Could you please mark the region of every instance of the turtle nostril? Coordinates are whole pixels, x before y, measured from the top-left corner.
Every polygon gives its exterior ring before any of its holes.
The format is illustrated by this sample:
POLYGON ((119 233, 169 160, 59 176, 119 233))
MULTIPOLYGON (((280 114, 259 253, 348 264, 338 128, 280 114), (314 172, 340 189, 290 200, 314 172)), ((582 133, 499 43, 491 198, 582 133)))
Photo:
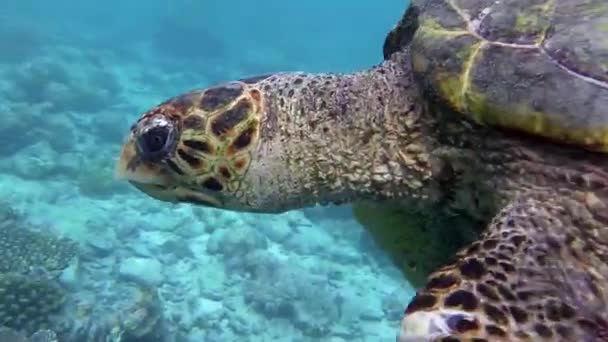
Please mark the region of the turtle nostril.
POLYGON ((150 129, 140 135, 137 141, 137 145, 142 158, 148 160, 161 158, 168 153, 172 143, 171 132, 171 128, 168 126, 158 126, 150 129))

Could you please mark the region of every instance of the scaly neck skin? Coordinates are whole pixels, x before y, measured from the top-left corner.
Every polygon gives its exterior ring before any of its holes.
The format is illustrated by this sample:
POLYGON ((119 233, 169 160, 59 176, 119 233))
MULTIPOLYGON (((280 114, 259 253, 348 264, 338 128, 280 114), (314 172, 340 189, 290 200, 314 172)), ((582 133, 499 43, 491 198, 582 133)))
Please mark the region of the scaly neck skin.
POLYGON ((406 54, 395 54, 392 59, 366 71, 345 75, 285 73, 275 75, 256 84, 264 93, 265 116, 262 120, 261 144, 253 158, 245 186, 256 188, 254 197, 246 199, 253 207, 264 208, 265 212, 279 211, 321 204, 350 202, 354 200, 378 200, 400 198, 422 200, 430 196, 431 164, 428 157, 430 148, 427 134, 423 134, 423 117, 418 90, 412 78, 406 54))
POLYGON ((266 212, 277 212, 320 204, 352 202, 363 200, 409 200, 421 206, 428 205, 427 200, 439 201, 461 212, 486 220, 517 194, 537 188, 595 191, 602 189, 599 195, 608 197, 608 174, 602 170, 608 169, 608 160, 602 155, 591 154, 574 147, 567 147, 529 137, 520 137, 513 133, 475 125, 456 113, 445 115, 440 107, 423 110, 423 98, 413 78, 408 51, 396 53, 380 65, 365 71, 345 75, 284 73, 267 78, 254 85, 262 90, 265 113, 262 119, 261 143, 254 155, 242 192, 251 209, 266 212))

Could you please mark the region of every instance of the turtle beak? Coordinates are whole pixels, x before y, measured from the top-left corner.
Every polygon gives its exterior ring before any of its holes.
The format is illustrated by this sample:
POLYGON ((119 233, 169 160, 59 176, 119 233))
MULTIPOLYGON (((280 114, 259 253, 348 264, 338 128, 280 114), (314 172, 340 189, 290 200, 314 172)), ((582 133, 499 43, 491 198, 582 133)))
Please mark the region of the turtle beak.
POLYGON ((175 149, 177 141, 175 126, 162 115, 157 115, 142 119, 132 128, 126 141, 123 145, 121 151, 116 167, 116 178, 142 184, 147 184, 163 186, 169 186, 172 182, 172 178, 165 168, 163 160, 169 157, 175 149))
POLYGON ((118 160, 116 164, 115 173, 116 178, 120 180, 126 180, 133 186, 150 197, 167 202, 176 202, 176 198, 171 190, 171 178, 160 164, 143 160, 137 151, 136 145, 131 134, 123 146, 118 160))
POLYGON ((118 160, 116 164, 115 173, 116 177, 120 180, 126 180, 130 182, 135 182, 143 184, 161 185, 163 186, 169 184, 169 175, 163 170, 162 165, 142 159, 138 152, 132 135, 130 135, 123 146, 118 160))
POLYGON ((183 202, 188 202, 209 207, 222 207, 222 203, 218 198, 178 185, 174 178, 163 168, 161 163, 156 163, 142 159, 132 133, 122 148, 119 159, 116 164, 115 174, 118 179, 126 180, 136 188, 147 195, 160 201, 176 203, 183 202))

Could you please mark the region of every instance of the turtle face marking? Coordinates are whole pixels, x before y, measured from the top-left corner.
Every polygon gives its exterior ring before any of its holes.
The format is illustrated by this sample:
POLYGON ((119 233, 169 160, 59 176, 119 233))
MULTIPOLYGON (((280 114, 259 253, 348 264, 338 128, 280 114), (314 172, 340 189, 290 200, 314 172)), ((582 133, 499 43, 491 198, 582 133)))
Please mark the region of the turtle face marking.
POLYGON ((200 108, 205 111, 212 112, 221 108, 235 101, 238 97, 242 95, 244 89, 241 83, 233 82, 225 84, 219 85, 208 89, 202 94, 200 102, 200 108))
POLYGON ((242 99, 229 109, 224 112, 219 114, 211 121, 209 129, 218 139, 223 140, 230 135, 228 133, 236 127, 240 123, 247 118, 252 109, 250 102, 248 100, 242 99))
POLYGON ((253 151, 259 143, 261 116, 263 112, 263 97, 261 91, 255 88, 255 84, 247 84, 243 82, 229 82, 206 89, 197 90, 169 99, 143 114, 133 127, 127 140, 123 147, 117 166, 117 173, 119 177, 127 179, 137 188, 152 197, 168 202, 188 202, 200 205, 227 208, 241 205, 245 205, 239 197, 243 192, 239 190, 250 165, 253 151))

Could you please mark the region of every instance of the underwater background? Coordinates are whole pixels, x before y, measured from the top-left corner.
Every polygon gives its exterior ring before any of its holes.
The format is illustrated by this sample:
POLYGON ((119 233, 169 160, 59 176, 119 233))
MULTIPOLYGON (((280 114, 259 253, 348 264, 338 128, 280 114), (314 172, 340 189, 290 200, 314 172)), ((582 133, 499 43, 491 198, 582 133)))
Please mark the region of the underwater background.
MULTIPOLYGON (((183 204, 174 205, 156 201, 114 178, 114 164, 130 125, 147 109, 171 96, 226 80, 279 71, 350 72, 381 62, 384 36, 398 20, 408 2, 400 0, 310 0, 303 2, 276 0, 245 1, 225 0, 158 0, 56 1, 3 0, 0 6, 0 304, 0 324, 30 335, 41 329, 52 328, 62 341, 160 341, 394 341, 404 306, 414 294, 413 289, 352 216, 349 207, 311 208, 273 215, 235 213, 183 204)), ((5 329, 0 334, 2 342, 20 341, 5 329)))

